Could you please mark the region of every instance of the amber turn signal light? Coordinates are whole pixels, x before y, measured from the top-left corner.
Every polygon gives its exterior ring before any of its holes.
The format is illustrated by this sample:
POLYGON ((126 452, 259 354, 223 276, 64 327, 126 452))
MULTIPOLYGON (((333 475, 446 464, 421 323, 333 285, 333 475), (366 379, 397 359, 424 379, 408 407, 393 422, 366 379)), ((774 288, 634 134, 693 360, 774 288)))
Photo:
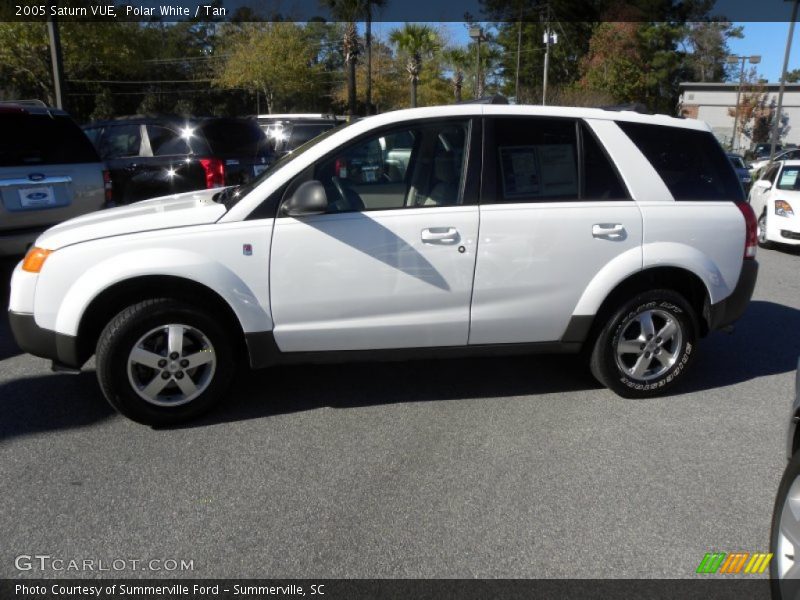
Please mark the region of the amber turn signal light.
POLYGON ((23 270, 34 273, 39 273, 46 259, 53 251, 36 247, 32 247, 25 256, 22 267, 23 270))

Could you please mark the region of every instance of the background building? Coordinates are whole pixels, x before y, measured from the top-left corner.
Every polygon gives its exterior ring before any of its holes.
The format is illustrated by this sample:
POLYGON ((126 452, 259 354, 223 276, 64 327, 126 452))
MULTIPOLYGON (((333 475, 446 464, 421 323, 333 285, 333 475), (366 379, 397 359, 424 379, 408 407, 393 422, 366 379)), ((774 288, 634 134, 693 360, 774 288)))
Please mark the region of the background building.
MULTIPOLYGON (((734 129, 734 110, 739 83, 693 83, 685 82, 680 84, 680 91, 678 111, 682 116, 703 120, 709 124, 720 141, 725 147, 731 146, 744 151, 750 148, 753 142, 769 141, 769 131, 775 116, 779 89, 779 83, 745 83, 742 88, 740 103, 740 120, 737 127, 737 140, 732 140, 734 129)), ((783 116, 780 127, 780 144, 792 143, 800 145, 800 83, 786 84, 783 102, 783 116)))

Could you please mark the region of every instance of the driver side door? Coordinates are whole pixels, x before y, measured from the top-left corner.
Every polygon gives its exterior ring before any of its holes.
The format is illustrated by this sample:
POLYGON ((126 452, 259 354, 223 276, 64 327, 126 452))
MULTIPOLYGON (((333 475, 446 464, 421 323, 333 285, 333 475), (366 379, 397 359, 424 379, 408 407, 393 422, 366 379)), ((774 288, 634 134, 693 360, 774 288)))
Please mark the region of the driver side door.
POLYGON ((294 218, 277 214, 273 233, 270 270, 271 303, 276 343, 282 352, 384 349, 467 345, 478 227, 477 187, 480 164, 480 135, 474 131, 481 126, 466 119, 427 121, 376 131, 344 146, 315 164, 311 178, 323 182, 328 200, 328 213, 294 218), (393 160, 394 136, 413 141, 406 162, 393 160))

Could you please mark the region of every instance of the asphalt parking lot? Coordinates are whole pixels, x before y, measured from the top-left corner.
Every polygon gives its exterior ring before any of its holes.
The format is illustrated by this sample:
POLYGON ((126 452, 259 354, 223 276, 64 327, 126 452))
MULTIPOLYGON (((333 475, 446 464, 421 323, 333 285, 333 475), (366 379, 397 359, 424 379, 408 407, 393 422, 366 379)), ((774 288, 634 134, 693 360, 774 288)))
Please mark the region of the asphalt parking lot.
MULTIPOLYGON (((13 559, 20 554, 44 554, 64 559, 192 559, 191 577, 580 577, 689 578, 708 551, 767 551, 772 505, 784 463, 785 433, 800 342, 800 253, 760 250, 761 272, 754 301, 733 335, 718 333, 703 341, 690 378, 676 395, 647 401, 624 400, 599 387, 573 357, 525 357, 280 368, 241 376, 224 407, 205 419, 177 429, 155 430, 116 416, 101 397, 92 368, 77 376, 51 373, 47 361, 21 354, 11 339, 4 315, 0 324, 0 577, 82 576, 88 573, 16 570, 13 559)), ((123 570, 116 575, 153 577, 166 573, 123 570)), ((6 282, 13 263, 4 260, 0 270, 6 282)))

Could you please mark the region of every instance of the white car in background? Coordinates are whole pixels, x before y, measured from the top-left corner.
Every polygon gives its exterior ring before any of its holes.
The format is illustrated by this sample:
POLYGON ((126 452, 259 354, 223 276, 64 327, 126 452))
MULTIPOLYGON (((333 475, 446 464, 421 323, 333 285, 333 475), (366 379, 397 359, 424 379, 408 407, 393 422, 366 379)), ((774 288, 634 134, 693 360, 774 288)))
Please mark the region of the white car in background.
POLYGON ((761 247, 768 247, 774 243, 800 245, 800 219, 797 212, 800 208, 800 159, 773 163, 753 185, 749 195, 749 201, 758 220, 758 238, 761 247))
POLYGON ((757 177, 762 170, 771 162, 785 161, 788 160, 800 160, 800 148, 790 148, 776 153, 775 157, 770 162, 769 155, 765 158, 751 162, 749 168, 752 176, 757 177))

